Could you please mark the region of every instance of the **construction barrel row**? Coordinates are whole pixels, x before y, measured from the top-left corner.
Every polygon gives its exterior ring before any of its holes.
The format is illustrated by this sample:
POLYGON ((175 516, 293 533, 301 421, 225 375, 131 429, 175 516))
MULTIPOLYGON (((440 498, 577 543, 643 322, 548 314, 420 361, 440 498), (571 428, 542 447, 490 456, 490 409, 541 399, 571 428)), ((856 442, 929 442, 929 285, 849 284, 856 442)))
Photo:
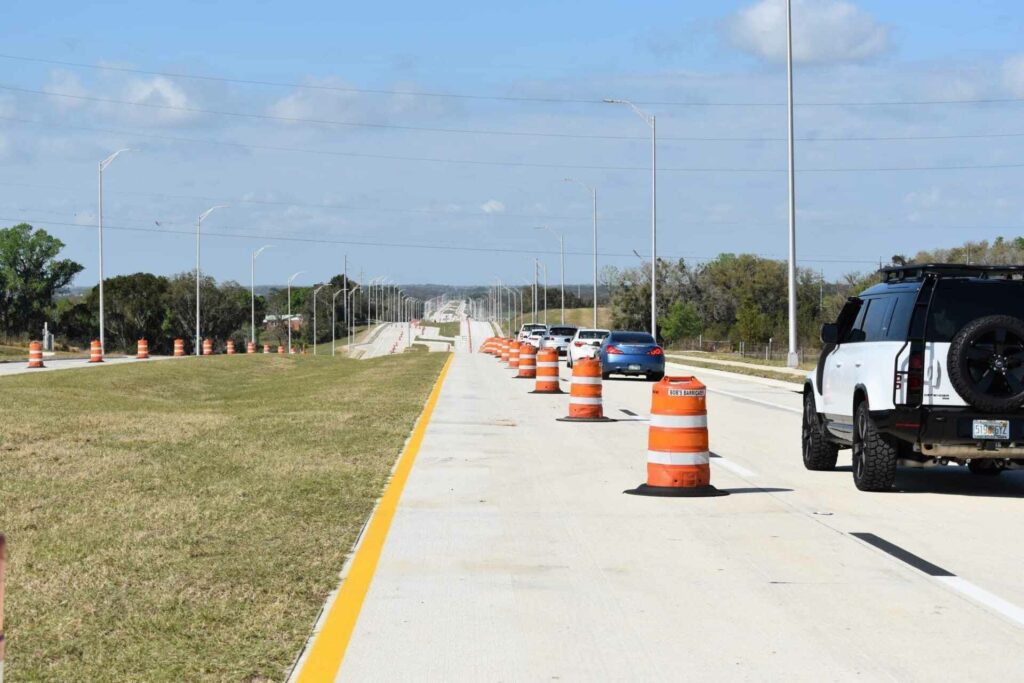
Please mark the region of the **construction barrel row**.
MULTIPOLYGON (((664 497, 702 497, 728 495, 710 484, 710 451, 707 425, 706 388, 695 376, 666 376, 653 386, 647 448, 647 482, 625 493, 664 497)), ((559 385, 559 354, 556 348, 537 349, 533 345, 502 337, 490 337, 481 346, 479 351, 493 356, 510 369, 517 371, 513 378, 535 378, 533 394, 564 394, 559 385)), ((603 378, 601 362, 596 358, 579 358, 573 363, 568 404, 568 415, 556 419, 563 422, 584 423, 616 422, 603 414, 603 378)))
MULTIPOLYGON (((34 341, 29 343, 29 359, 27 367, 32 369, 45 368, 42 346, 41 342, 34 341)), ((93 340, 90 345, 89 363, 104 363, 104 354, 100 340, 93 340)), ((150 359, 148 340, 140 339, 137 344, 137 350, 135 358, 140 361, 150 359)), ((175 339, 173 343, 173 357, 186 357, 184 339, 175 339)), ((213 340, 205 339, 202 343, 202 354, 206 356, 214 355, 214 349, 213 340)), ((226 355, 236 355, 236 348, 233 340, 227 340, 226 345, 226 355)), ((246 354, 257 354, 257 345, 252 342, 246 342, 246 354)), ((271 345, 263 344, 263 354, 271 354, 271 345)), ((282 354, 286 353, 284 345, 277 345, 277 353, 282 354)))

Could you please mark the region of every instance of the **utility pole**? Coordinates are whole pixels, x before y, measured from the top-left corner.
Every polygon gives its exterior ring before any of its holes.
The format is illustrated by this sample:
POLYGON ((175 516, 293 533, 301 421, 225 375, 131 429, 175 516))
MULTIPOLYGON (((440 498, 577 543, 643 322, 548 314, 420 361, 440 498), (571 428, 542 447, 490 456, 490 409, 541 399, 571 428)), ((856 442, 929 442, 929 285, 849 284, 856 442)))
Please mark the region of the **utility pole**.
POLYGON ((798 367, 799 361, 797 349, 796 250, 795 174, 794 133, 793 66, 792 33, 792 0, 787 0, 787 82, 788 96, 787 100, 788 118, 788 183, 789 215, 788 248, 788 347, 787 366, 794 368, 798 367))

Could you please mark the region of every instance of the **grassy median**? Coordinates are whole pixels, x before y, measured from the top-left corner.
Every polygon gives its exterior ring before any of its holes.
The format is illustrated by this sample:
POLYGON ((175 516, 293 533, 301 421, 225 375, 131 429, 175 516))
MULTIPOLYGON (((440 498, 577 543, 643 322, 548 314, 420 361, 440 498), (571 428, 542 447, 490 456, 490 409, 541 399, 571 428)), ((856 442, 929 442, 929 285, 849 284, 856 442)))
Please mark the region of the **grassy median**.
POLYGON ((304 641, 427 398, 447 355, 417 352, 362 362, 325 357, 242 356, 176 360, 0 378, 0 531, 7 533, 10 555, 7 602, 8 680, 171 681, 191 680, 246 681, 281 680, 304 641))

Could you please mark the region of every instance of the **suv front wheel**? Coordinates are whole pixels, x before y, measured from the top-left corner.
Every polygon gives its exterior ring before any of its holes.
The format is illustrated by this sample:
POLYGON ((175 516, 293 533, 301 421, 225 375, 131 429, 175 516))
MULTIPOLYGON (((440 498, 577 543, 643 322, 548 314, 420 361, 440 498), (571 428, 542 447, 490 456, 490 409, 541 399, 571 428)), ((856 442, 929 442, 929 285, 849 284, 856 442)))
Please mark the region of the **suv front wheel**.
POLYGON ((803 461, 806 469, 814 471, 831 471, 835 468, 838 456, 838 447, 826 439, 821 426, 821 422, 817 413, 813 395, 808 390, 804 395, 804 401, 802 435, 802 445, 803 461))
POLYGON ((891 490, 895 483, 896 469, 898 453, 898 444, 892 437, 879 433, 870 416, 868 400, 864 400, 856 407, 852 448, 853 473, 854 483, 859 490, 878 492, 891 490))

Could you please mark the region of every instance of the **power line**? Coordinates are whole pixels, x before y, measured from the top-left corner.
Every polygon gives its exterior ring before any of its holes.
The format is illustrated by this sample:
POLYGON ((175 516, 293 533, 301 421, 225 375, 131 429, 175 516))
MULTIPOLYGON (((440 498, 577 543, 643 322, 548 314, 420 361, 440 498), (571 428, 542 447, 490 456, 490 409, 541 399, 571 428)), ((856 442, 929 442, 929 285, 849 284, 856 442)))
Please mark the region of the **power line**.
MULTIPOLYGON (((116 129, 81 126, 15 117, 0 116, 0 120, 36 125, 50 128, 134 135, 162 140, 227 145, 245 148, 325 155, 333 155, 331 151, 276 146, 256 145, 214 140, 199 140, 147 133, 134 130, 116 129)), ((1024 132, 1014 133, 999 133, 867 136, 816 136, 796 137, 797 142, 859 142, 882 141, 924 141, 970 139, 1000 139, 1024 137, 1024 132)), ((476 134, 481 135, 505 135, 614 140, 642 140, 647 143, 650 137, 638 136, 581 135, 557 133, 496 131, 483 130, 394 126, 386 124, 371 124, 335 122, 339 125, 362 126, 431 132, 476 134)), ((785 142, 787 137, 731 137, 709 136, 661 136, 658 141, 691 142, 785 142)), ((309 121, 320 124, 324 121, 290 118, 291 122, 309 121)), ((41 94, 52 94, 45 91, 35 91, 41 94)), ((127 104, 138 104, 125 101, 117 101, 127 104)), ((219 112, 207 111, 214 114, 219 112)))
MULTIPOLYGON (((381 95, 416 96, 420 97, 558 104, 604 104, 604 99, 513 96, 461 93, 360 88, 253 79, 245 79, 182 73, 93 64, 5 54, 0 54, 0 59, 46 64, 76 68, 205 81, 340 92, 381 95)), ((1024 98, 977 98, 973 99, 937 99, 874 101, 843 101, 799 102, 795 106, 814 107, 857 106, 914 106, 968 104, 998 104, 1023 102, 1024 98)), ((699 101, 668 101, 633 99, 636 104, 652 106, 709 107, 786 107, 786 102, 764 101, 707 102, 699 101)))
MULTIPOLYGON (((557 250, 464 246, 427 243, 387 242, 369 240, 333 239, 279 235, 264 233, 257 234, 236 232, 229 233, 207 230, 203 230, 203 236, 233 239, 260 240, 272 240, 290 242, 390 248, 424 249, 448 251, 506 254, 518 254, 538 256, 556 256, 561 253, 557 250)), ((104 230, 145 233, 157 235, 182 235, 195 237, 194 230, 153 229, 141 227, 110 225, 104 223, 104 230)), ((25 218, 12 218, 0 217, 1 222, 26 222, 44 227, 55 226, 92 230, 96 226, 75 223, 25 218)), ((831 259, 801 259, 801 262, 812 263, 873 264, 875 260, 831 259)), ((699 261, 713 260, 716 256, 678 255, 665 255, 665 259, 689 259, 699 261)), ((599 252, 598 256, 622 258, 635 257, 634 253, 599 252)), ((592 257, 592 251, 578 251, 566 250, 565 255, 592 257)), ((782 257, 754 254, 762 258, 779 259, 782 257)))
MULTIPOLYGON (((431 163, 458 164, 476 166, 536 168, 563 170, 633 171, 650 171, 648 166, 615 166, 462 159, 377 154, 372 153, 301 149, 266 146, 258 146, 205 139, 175 138, 179 141, 206 144, 215 144, 327 155, 340 157, 431 163)), ((1024 164, 980 164, 976 165, 957 165, 869 167, 847 167, 797 168, 798 173, 889 172, 1022 168, 1024 164)), ((246 117, 269 118, 263 115, 229 113, 148 103, 143 103, 32 90, 0 85, 0 89, 42 95, 145 107, 246 117)), ((785 168, 704 167, 658 167, 663 172, 755 174, 764 173, 785 173, 785 168)), ((162 136, 168 140, 172 136, 162 136)), ((137 134, 143 137, 150 134, 137 134)))

